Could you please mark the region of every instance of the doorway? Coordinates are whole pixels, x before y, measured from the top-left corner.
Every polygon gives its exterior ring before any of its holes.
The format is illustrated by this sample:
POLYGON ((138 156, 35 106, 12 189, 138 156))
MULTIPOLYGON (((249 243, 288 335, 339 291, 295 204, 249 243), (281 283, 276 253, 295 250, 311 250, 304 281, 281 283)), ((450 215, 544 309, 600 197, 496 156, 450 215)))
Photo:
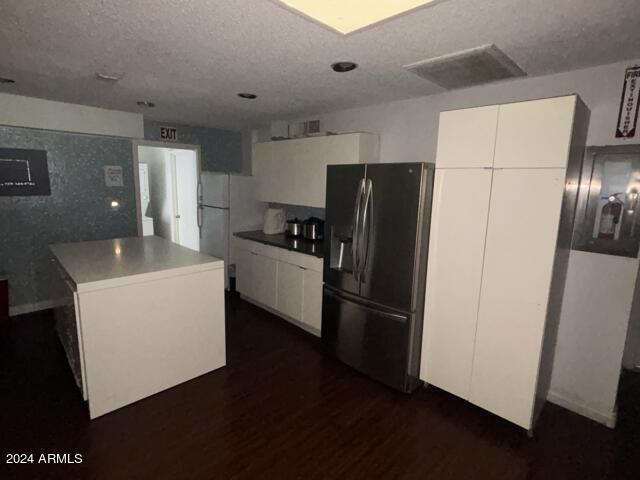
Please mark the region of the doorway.
POLYGON ((199 148, 194 146, 176 146, 151 142, 135 145, 137 157, 138 217, 139 231, 143 236, 156 235, 196 251, 200 251, 200 232, 198 208, 198 188, 200 176, 199 148))

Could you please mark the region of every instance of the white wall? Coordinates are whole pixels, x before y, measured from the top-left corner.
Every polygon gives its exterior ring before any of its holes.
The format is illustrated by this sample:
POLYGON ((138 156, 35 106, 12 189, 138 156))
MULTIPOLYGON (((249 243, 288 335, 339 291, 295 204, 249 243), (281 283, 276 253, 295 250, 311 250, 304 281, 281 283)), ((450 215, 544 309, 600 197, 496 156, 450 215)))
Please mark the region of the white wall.
MULTIPOLYGON (((614 138, 625 68, 640 63, 639 59, 547 76, 515 80, 407 100, 286 120, 291 122, 320 118, 323 130, 336 132, 359 131, 374 132, 380 135, 381 162, 435 161, 439 112, 447 110, 578 93, 592 112, 587 141, 588 145, 640 144, 640 136, 630 140, 614 138)), ((602 291, 602 281, 592 269, 588 278, 580 277, 576 261, 572 252, 568 275, 567 290, 576 294, 568 297, 568 304, 563 306, 554 366, 550 398, 568 408, 610 425, 615 421, 615 402, 624 340, 619 340, 625 331, 631 301, 628 294, 623 298, 629 305, 619 305, 614 326, 607 325, 606 318, 597 317, 584 320, 584 312, 589 312, 589 300, 597 308, 597 296, 584 297, 579 291, 602 291)), ((628 268, 622 273, 617 257, 598 255, 602 267, 628 279, 628 268)), ((260 139, 265 140, 282 126, 282 119, 278 119, 267 128, 259 130, 260 139)), ((606 291, 615 291, 615 286, 607 285, 606 291)), ((464 132, 460 132, 461 138, 464 142, 464 132)))
POLYGON ((0 93, 0 124, 5 125, 92 134, 136 138, 144 138, 143 116, 139 114, 112 110, 22 96, 0 93))
POLYGON ((381 162, 435 161, 439 111, 578 93, 592 112, 587 144, 592 145, 605 145, 631 143, 640 143, 640 136, 632 141, 614 138, 625 67, 640 64, 639 60, 624 62, 547 76, 527 78, 448 92, 436 95, 317 115, 309 115, 304 118, 290 120, 295 121, 319 118, 322 122, 322 129, 335 132, 358 131, 374 132, 381 135, 381 162))
POLYGON ((572 250, 571 253, 556 346, 551 389, 548 399, 576 412, 613 427, 616 421, 616 398, 627 329, 634 293, 638 264, 637 259, 572 250))

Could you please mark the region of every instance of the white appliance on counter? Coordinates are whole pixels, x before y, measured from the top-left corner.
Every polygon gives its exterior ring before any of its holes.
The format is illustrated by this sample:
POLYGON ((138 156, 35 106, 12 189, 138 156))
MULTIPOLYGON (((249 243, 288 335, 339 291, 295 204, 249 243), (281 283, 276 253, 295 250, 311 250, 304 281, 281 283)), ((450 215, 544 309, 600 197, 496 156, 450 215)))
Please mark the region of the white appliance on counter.
POLYGON ((200 228, 200 252, 208 254, 223 259, 225 264, 225 288, 229 289, 229 276, 233 260, 230 253, 230 237, 232 232, 261 228, 263 213, 267 205, 255 199, 256 181, 252 176, 237 175, 220 172, 214 172, 202 171, 199 188, 198 203, 198 224, 200 228))

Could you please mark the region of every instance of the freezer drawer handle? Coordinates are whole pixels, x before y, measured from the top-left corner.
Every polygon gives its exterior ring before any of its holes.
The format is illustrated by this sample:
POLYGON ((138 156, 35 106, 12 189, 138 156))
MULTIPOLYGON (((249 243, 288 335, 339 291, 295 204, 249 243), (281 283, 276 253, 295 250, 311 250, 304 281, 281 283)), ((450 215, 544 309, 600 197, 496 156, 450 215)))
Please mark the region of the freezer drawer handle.
POLYGON ((354 301, 344 296, 335 293, 325 288, 324 292, 325 294, 334 298, 338 300, 353 304, 364 310, 402 323, 406 323, 408 321, 408 317, 404 315, 398 314, 376 309, 363 304, 359 302, 354 301))

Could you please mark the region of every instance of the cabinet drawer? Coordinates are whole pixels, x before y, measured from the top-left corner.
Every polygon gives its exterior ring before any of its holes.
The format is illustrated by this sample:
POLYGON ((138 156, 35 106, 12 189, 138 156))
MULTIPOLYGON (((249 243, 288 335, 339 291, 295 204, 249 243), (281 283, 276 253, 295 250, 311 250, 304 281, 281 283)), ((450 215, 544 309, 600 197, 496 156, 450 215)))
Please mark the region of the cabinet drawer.
POLYGON ((251 251, 251 246, 254 242, 244 239, 238 237, 234 237, 233 244, 234 250, 242 250, 251 251))
POLYGON ((279 260, 311 270, 318 272, 322 272, 323 266, 323 259, 313 256, 283 249, 279 249, 279 260))
POLYGON ((264 244, 256 242, 251 242, 251 247, 250 251, 256 254, 276 260, 278 260, 279 256, 279 248, 264 244))

